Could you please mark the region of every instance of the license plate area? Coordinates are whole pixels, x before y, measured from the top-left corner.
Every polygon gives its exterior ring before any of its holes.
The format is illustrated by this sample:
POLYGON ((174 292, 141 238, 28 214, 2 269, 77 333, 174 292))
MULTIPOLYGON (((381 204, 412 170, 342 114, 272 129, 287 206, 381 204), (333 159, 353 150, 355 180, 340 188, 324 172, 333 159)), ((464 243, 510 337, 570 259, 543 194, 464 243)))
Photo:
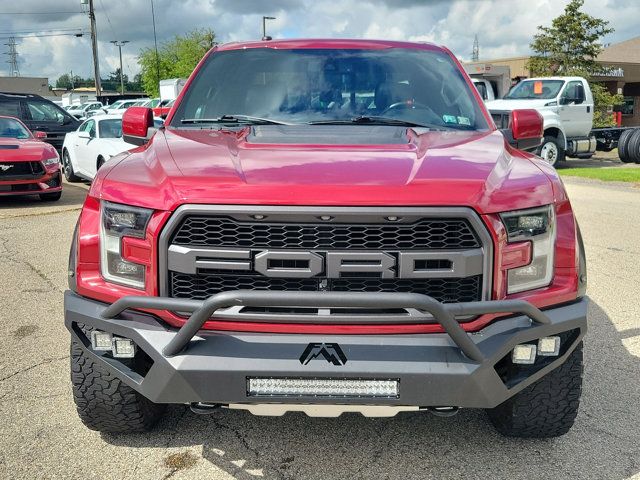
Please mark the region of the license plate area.
POLYGON ((247 397, 278 397, 301 398, 399 398, 399 379, 371 379, 349 378, 299 378, 247 377, 247 397))

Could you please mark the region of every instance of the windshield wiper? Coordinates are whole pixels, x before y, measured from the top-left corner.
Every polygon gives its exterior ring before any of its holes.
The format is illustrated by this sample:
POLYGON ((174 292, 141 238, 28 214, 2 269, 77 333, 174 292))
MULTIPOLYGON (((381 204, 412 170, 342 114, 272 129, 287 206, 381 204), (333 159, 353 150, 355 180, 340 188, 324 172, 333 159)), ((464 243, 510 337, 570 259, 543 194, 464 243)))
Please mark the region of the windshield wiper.
POLYGON ((380 116, 358 116, 347 119, 338 119, 314 121, 308 123, 311 125, 334 125, 357 124, 385 125, 396 126, 403 126, 424 128, 437 129, 446 129, 446 127, 429 124, 423 124, 395 118, 380 116))
POLYGON ((215 124, 219 123, 226 124, 233 123, 263 125, 288 125, 288 123, 280 121, 264 118, 245 115, 223 115, 216 118, 202 118, 182 119, 181 124, 215 124))

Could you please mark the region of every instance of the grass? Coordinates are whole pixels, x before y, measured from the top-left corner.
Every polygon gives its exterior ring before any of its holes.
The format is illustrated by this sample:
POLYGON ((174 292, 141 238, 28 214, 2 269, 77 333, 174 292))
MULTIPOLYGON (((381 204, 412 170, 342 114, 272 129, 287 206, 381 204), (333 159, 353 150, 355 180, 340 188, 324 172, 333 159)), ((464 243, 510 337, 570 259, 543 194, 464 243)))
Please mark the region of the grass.
POLYGON ((562 176, 570 176, 597 179, 603 181, 612 181, 623 182, 640 183, 640 168, 628 167, 621 167, 605 168, 564 168, 556 170, 562 176))

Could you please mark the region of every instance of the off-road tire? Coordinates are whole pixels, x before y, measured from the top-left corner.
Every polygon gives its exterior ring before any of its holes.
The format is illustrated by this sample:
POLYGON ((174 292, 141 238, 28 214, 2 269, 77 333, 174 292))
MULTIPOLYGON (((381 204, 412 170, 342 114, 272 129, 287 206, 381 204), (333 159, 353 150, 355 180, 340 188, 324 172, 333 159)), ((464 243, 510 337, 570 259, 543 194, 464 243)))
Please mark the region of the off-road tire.
POLYGON ((83 423, 90 429, 110 433, 127 433, 148 431, 156 424, 166 409, 166 405, 153 403, 138 393, 89 357, 78 344, 72 341, 71 346, 71 376, 74 400, 78 414, 83 423))
POLYGON ((582 382, 583 360, 582 342, 580 343, 563 364, 535 383, 529 386, 508 400, 494 408, 487 410, 489 418, 496 429, 502 434, 506 436, 528 438, 547 438, 556 437, 566 434, 573 425, 578 411, 582 382))
POLYGON ((66 180, 71 183, 76 183, 81 181, 82 179, 75 174, 69 154, 66 148, 63 152, 63 156, 62 161, 63 170, 66 180))
POLYGON ((618 143, 618 155, 620 160, 624 163, 632 163, 633 161, 629 155, 629 142, 632 136, 636 130, 631 129, 623 131, 619 138, 618 143))
POLYGON ((555 136, 546 135, 543 140, 541 144, 538 148, 536 152, 537 155, 542 157, 544 160, 552 166, 556 167, 560 165, 565 161, 565 157, 566 153, 558 138, 554 137, 555 136), (542 151, 544 147, 547 143, 553 143, 557 150, 555 160, 551 160, 542 156, 542 151))
POLYGON ((57 191, 59 192, 47 193, 39 194, 39 197, 41 201, 45 201, 49 202, 50 201, 57 201, 61 198, 62 194, 62 191, 57 191))

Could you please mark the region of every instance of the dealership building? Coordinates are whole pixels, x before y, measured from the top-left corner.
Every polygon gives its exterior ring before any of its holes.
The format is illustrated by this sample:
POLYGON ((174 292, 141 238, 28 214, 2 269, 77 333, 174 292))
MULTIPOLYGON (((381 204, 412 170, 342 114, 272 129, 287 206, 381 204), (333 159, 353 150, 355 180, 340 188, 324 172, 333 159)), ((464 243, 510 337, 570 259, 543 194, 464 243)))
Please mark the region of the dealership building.
MULTIPOLYGON (((624 97, 624 104, 618 109, 622 111, 622 126, 640 126, 640 36, 626 41, 610 45, 604 48, 597 60, 600 66, 599 70, 594 72, 593 80, 604 83, 612 93, 621 93, 624 97)), ((531 76, 527 66, 529 56, 484 60, 487 64, 510 67, 511 78, 519 80, 531 76)))

